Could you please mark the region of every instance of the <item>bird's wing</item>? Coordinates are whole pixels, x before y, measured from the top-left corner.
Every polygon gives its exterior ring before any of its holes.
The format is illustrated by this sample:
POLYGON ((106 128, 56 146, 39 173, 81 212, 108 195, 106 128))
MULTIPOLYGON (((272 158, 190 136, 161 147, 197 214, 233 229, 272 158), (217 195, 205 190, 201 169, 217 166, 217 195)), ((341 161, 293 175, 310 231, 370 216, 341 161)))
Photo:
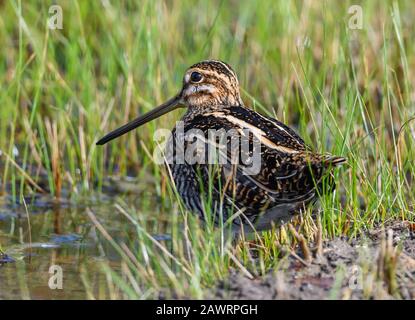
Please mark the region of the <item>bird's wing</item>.
POLYGON ((261 114, 250 109, 245 108, 240 106, 238 107, 232 107, 224 111, 245 122, 249 125, 255 126, 255 127, 264 132, 268 139, 279 145, 298 150, 309 150, 309 147, 305 143, 301 137, 292 129, 283 123, 275 119, 261 114))
MULTIPOLYGON (((263 207, 270 204, 287 203, 305 201, 314 195, 315 187, 320 181, 323 173, 330 163, 328 157, 311 153, 299 136, 286 126, 278 122, 264 120, 261 115, 254 112, 246 112, 244 108, 213 112, 194 117, 190 123, 185 127, 185 132, 194 129, 201 130, 208 138, 208 129, 223 130, 227 132, 233 132, 230 136, 236 135, 240 138, 247 134, 241 129, 247 129, 254 134, 248 135, 249 151, 258 150, 260 157, 260 170, 250 170, 250 166, 238 158, 237 162, 231 161, 234 150, 230 142, 232 138, 228 138, 225 152, 228 161, 220 166, 220 184, 227 187, 226 192, 249 206, 257 205, 263 207)), ((207 172, 208 166, 197 166, 197 171, 201 168, 207 172)))

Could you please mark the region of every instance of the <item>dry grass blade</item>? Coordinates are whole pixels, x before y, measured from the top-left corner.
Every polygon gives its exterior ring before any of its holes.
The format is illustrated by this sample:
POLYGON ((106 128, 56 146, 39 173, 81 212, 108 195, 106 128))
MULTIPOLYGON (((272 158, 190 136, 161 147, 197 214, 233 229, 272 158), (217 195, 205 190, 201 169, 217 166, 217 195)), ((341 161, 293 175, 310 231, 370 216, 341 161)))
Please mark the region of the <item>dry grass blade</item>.
POLYGON ((138 224, 136 220, 135 220, 121 207, 117 204, 115 206, 119 212, 123 214, 128 220, 136 226, 139 227, 141 232, 153 243, 160 249, 169 257, 179 266, 190 276, 193 274, 175 257, 162 245, 161 246, 160 242, 155 239, 138 224))
POLYGON ((306 240, 304 236, 303 235, 298 233, 291 223, 289 223, 288 226, 290 231, 294 237, 298 242, 303 253, 304 259, 307 264, 310 264, 312 261, 312 255, 310 249, 306 240))
POLYGON ((9 155, 2 150, 0 150, 1 151, 0 156, 3 155, 7 158, 7 162, 8 160, 20 173, 37 191, 42 193, 46 193, 46 191, 37 184, 30 176, 30 175, 23 170, 9 155))

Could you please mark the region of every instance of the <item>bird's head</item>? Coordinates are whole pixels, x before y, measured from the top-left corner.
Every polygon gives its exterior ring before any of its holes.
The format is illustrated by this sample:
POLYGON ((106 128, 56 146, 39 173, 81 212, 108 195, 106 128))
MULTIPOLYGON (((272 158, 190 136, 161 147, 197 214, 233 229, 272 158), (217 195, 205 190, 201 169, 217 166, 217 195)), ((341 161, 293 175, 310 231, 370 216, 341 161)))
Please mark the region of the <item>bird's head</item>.
POLYGON ((241 105, 241 101, 239 89, 239 83, 236 74, 229 65, 223 62, 214 60, 206 60, 193 65, 186 71, 183 80, 183 88, 179 95, 182 103, 185 107, 192 108, 198 108, 220 106, 230 106, 241 105))
POLYGON ((183 107, 188 109, 219 108, 225 108, 228 106, 237 106, 242 104, 239 88, 239 83, 236 74, 229 65, 221 61, 213 60, 205 60, 193 65, 185 72, 183 80, 183 86, 180 92, 175 96, 156 108, 121 127, 109 133, 97 142, 98 146, 104 144, 132 130, 177 108, 183 107))

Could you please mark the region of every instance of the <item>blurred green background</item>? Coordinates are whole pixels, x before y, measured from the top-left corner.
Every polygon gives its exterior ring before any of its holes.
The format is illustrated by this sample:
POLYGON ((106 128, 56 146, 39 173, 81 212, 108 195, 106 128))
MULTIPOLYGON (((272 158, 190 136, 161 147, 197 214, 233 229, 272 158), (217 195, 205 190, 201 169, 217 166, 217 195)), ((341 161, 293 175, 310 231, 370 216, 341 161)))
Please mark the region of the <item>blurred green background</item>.
MULTIPOLYGON (((163 233, 178 211, 176 195, 169 189, 168 176, 161 167, 152 162, 151 155, 154 148, 153 133, 158 128, 172 128, 183 111, 175 111, 103 147, 96 147, 95 142, 104 134, 154 107, 180 90, 183 74, 187 67, 201 60, 212 58, 227 61, 238 74, 244 102, 259 111, 276 117, 296 129, 315 150, 348 157, 348 164, 337 175, 339 192, 332 198, 322 199, 322 220, 325 238, 340 235, 356 236, 378 224, 397 219, 414 221, 415 127, 412 118, 415 114, 415 19, 415 7, 412 1, 176 1, 112 1, 108 0, 38 1, 0 0, 0 202, 10 220, 0 220, 5 239, 0 244, 0 249, 6 250, 13 243, 27 243, 30 232, 24 220, 13 215, 17 212, 26 217, 23 199, 27 199, 30 213, 44 211, 48 215, 32 217, 33 239, 56 232, 56 207, 44 209, 39 204, 58 199, 61 204, 70 199, 104 199, 107 207, 121 203, 137 214, 137 220, 152 220, 151 233, 163 233), (48 29, 49 8, 57 3, 62 9, 62 29, 48 29), (352 29, 356 13, 348 13, 352 5, 361 6, 362 29, 352 29), (138 188, 134 201, 128 202, 123 194, 131 192, 131 188, 138 188), (134 186, 120 186, 116 181, 130 176, 134 186), (31 198, 40 194, 50 196, 52 200, 37 202, 31 198), (102 194, 120 197, 109 201, 102 194)), ((145 267, 133 269, 132 274, 146 275, 142 282, 158 291, 161 279, 169 279, 171 287, 191 280, 191 293, 200 298, 203 286, 225 276, 232 259, 222 252, 216 252, 215 242, 201 241, 194 248, 194 257, 199 262, 188 266, 189 273, 166 268, 171 257, 165 254, 157 254, 150 264, 143 257, 137 258, 145 267)), ((111 230, 111 219, 117 219, 116 230, 134 253, 155 245, 140 232, 136 235, 122 227, 128 222, 97 208, 96 212, 111 230)), ((63 232, 89 233, 84 220, 90 221, 83 209, 64 214, 63 232)), ((272 259, 273 241, 269 240, 263 248, 265 254, 260 273, 276 264, 272 259)), ((180 249, 181 244, 173 244, 173 253, 187 267, 186 256, 180 249)), ((117 282, 124 292, 134 296, 126 283, 117 282)), ((249 262, 245 250, 234 255, 249 262)), ((184 285, 179 290, 183 295, 189 288, 184 285)), ((87 286, 87 297, 93 296, 92 290, 87 286)), ((140 291, 140 297, 154 294, 140 291)))

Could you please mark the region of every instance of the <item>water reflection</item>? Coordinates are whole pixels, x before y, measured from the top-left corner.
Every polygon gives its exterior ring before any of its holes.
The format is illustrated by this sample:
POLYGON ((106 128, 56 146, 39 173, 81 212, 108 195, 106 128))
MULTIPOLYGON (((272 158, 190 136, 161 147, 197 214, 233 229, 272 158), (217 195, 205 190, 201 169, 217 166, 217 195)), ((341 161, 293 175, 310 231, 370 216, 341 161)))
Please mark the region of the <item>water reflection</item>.
MULTIPOLYGON (((121 265, 118 255, 109 243, 100 239, 100 235, 93 226, 86 213, 87 206, 93 210, 102 224, 116 241, 128 243, 134 238, 135 228, 121 215, 115 213, 114 205, 117 200, 113 197, 100 197, 93 200, 89 199, 65 200, 58 203, 45 196, 38 195, 26 199, 30 220, 30 229, 24 205, 13 205, 10 200, 4 197, 0 198, 0 249, 3 253, 0 257, 0 299, 69 299, 108 298, 112 295, 108 291, 109 285, 104 273, 100 272, 103 263, 107 264, 115 271, 120 271, 121 265), (53 274, 49 273, 49 268, 53 265, 61 266, 63 273, 63 289, 50 289, 47 283, 53 274)), ((137 203, 137 195, 130 197, 123 197, 123 201, 137 203)), ((152 208, 153 217, 157 215, 157 208, 152 208)), ((161 240, 169 240, 168 236, 160 235, 161 240)))

